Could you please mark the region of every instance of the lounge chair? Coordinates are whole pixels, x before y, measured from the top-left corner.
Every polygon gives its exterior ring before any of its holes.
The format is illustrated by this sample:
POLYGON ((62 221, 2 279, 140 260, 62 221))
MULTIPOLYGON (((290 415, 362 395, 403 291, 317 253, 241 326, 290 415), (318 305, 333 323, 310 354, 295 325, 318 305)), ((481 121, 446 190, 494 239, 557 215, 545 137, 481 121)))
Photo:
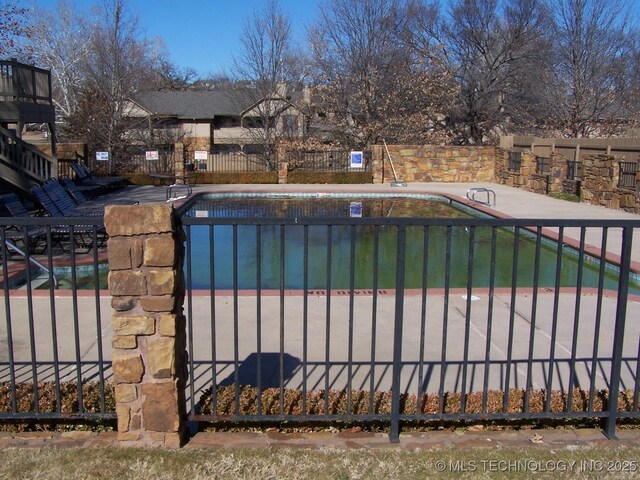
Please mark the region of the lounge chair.
POLYGON ((104 214, 104 206, 100 205, 84 205, 80 206, 76 204, 61 184, 56 180, 53 179, 46 182, 40 187, 33 187, 32 191, 51 216, 100 216, 104 214))
MULTIPOLYGON (((35 251, 36 247, 44 240, 46 241, 47 231, 45 227, 29 226, 23 226, 21 229, 16 226, 0 227, 0 236, 4 241, 5 245, 9 246, 14 251, 16 251, 15 245, 19 243, 28 248, 28 251, 35 251)), ((5 209, 11 216, 18 217, 31 217, 30 213, 23 205, 15 194, 10 193, 1 196, 0 201, 5 209)))
POLYGON ((118 176, 102 177, 98 177, 88 170, 85 164, 81 162, 70 162, 70 166, 76 176, 75 180, 79 185, 90 186, 94 186, 98 190, 102 192, 110 191, 124 187, 127 182, 127 178, 118 176))
POLYGON ((108 201, 88 200, 85 196, 82 190, 70 177, 62 176, 59 180, 62 185, 66 189, 73 200, 78 206, 85 205, 103 206, 103 207, 109 204, 128 205, 136 205, 140 202, 121 199, 108 201))
MULTIPOLYGON (((30 189, 49 216, 58 218, 59 217, 75 218, 82 217, 102 217, 104 213, 104 206, 99 209, 88 209, 76 208, 69 204, 70 198, 67 196, 68 201, 60 200, 54 201, 44 188, 40 186, 35 186, 30 189)), ((74 246, 91 249, 94 244, 94 237, 98 246, 104 245, 107 237, 105 229, 103 225, 97 227, 93 225, 73 225, 73 237, 72 242, 74 246)), ((67 225, 62 224, 55 227, 55 231, 61 243, 65 235, 68 237, 72 229, 67 225)), ((64 190, 60 184, 56 181, 45 182, 45 186, 50 183, 58 183, 58 187, 64 190)), ((49 189, 54 192, 55 188, 49 189)))

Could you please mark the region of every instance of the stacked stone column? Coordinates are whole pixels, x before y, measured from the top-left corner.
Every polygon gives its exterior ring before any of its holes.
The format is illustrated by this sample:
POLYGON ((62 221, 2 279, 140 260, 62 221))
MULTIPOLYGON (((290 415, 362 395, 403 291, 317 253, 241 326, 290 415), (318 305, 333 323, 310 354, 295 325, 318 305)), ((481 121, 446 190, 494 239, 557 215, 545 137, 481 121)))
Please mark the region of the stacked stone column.
POLYGON ((109 289, 112 296, 113 366, 118 424, 118 439, 126 444, 149 446, 179 447, 183 441, 185 410, 184 388, 186 379, 185 323, 182 307, 184 292, 182 276, 183 251, 181 230, 178 226, 174 209, 169 204, 133 206, 107 206, 105 213, 105 226, 110 237, 108 243, 109 271, 109 289))

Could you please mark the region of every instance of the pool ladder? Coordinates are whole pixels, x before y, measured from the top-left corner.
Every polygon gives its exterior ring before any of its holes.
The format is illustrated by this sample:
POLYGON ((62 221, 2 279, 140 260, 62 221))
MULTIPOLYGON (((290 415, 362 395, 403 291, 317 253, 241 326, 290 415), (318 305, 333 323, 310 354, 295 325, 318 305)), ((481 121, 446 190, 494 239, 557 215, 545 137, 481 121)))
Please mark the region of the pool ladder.
POLYGON ((496 205, 496 195, 493 190, 482 187, 476 187, 468 190, 466 194, 467 198, 472 201, 486 206, 493 207, 496 205), (476 195, 480 195, 478 194, 486 195, 486 200, 476 198, 476 195))

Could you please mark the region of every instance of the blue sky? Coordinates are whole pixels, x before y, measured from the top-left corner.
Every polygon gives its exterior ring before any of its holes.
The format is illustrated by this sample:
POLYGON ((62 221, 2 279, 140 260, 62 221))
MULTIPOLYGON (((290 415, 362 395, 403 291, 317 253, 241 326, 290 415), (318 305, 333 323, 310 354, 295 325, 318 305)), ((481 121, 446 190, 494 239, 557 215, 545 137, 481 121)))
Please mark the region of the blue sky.
MULTIPOLYGON (((173 62, 179 66, 195 68, 201 76, 230 69, 232 54, 238 54, 239 39, 245 19, 255 10, 262 10, 267 1, 263 0, 127 0, 128 10, 139 17, 141 26, 147 37, 162 37, 173 62)), ((280 0, 280 5, 283 11, 292 17, 295 42, 304 42, 305 26, 314 16, 317 9, 315 0, 280 0)), ((87 9, 102 0, 74 0, 75 5, 81 10, 87 9)), ((55 6, 57 0, 35 0, 36 5, 49 9, 55 6)))
MULTIPOLYGON (((254 10, 263 10, 267 0, 126 0, 130 12, 139 18, 142 30, 148 38, 161 37, 164 41, 171 60, 180 67, 193 67, 201 77, 232 70, 232 56, 239 53, 239 41, 245 19, 249 17, 254 10)), ((306 32, 305 28, 316 16, 318 9, 316 0, 279 0, 281 8, 292 20, 295 42, 302 45, 305 41, 306 32)), ((625 2, 633 18, 633 24, 637 23, 640 0, 629 0, 625 2)), ((103 0, 71 0, 79 10, 88 10, 91 6, 101 3, 103 0)), ((58 0, 19 0, 18 3, 27 2, 49 9, 53 9, 58 0)))

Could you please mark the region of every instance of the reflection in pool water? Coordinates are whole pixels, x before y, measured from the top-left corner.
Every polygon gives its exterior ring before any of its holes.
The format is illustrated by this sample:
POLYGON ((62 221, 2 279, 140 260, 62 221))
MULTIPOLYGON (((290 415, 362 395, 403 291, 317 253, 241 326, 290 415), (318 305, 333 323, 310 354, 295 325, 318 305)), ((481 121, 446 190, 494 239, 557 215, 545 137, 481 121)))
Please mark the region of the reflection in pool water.
MULTIPOLYGON (((397 227, 391 226, 353 225, 285 225, 216 225, 212 227, 196 225, 190 227, 191 255, 191 286, 195 289, 211 289, 211 274, 214 269, 213 288, 218 289, 279 289, 350 289, 395 288, 396 256, 398 241, 397 227), (209 261, 213 250, 215 259, 209 261)), ((492 258, 495 259, 495 287, 511 287, 516 242, 517 250, 516 287, 533 287, 536 261, 539 257, 539 287, 552 287, 556 284, 557 245, 545 240, 537 248, 535 236, 521 229, 516 239, 514 229, 485 227, 412 226, 407 228, 405 288, 422 288, 425 281, 428 288, 443 288, 447 279, 450 288, 465 288, 471 273, 473 287, 490 287, 492 258), (470 257, 474 263, 469 269, 470 257)), ((468 218, 474 215, 470 209, 452 204, 447 199, 367 198, 205 198, 193 204, 186 216, 234 218, 294 217, 299 219, 321 217, 421 217, 468 218)), ((578 255, 565 250, 561 257, 560 286, 577 286, 579 268, 578 255)), ((590 261, 583 264, 582 287, 598 287, 599 262, 590 261)), ((616 271, 607 268, 603 287, 610 289, 617 288, 616 271)), ((637 285, 632 285, 632 292, 639 292, 637 285)))

